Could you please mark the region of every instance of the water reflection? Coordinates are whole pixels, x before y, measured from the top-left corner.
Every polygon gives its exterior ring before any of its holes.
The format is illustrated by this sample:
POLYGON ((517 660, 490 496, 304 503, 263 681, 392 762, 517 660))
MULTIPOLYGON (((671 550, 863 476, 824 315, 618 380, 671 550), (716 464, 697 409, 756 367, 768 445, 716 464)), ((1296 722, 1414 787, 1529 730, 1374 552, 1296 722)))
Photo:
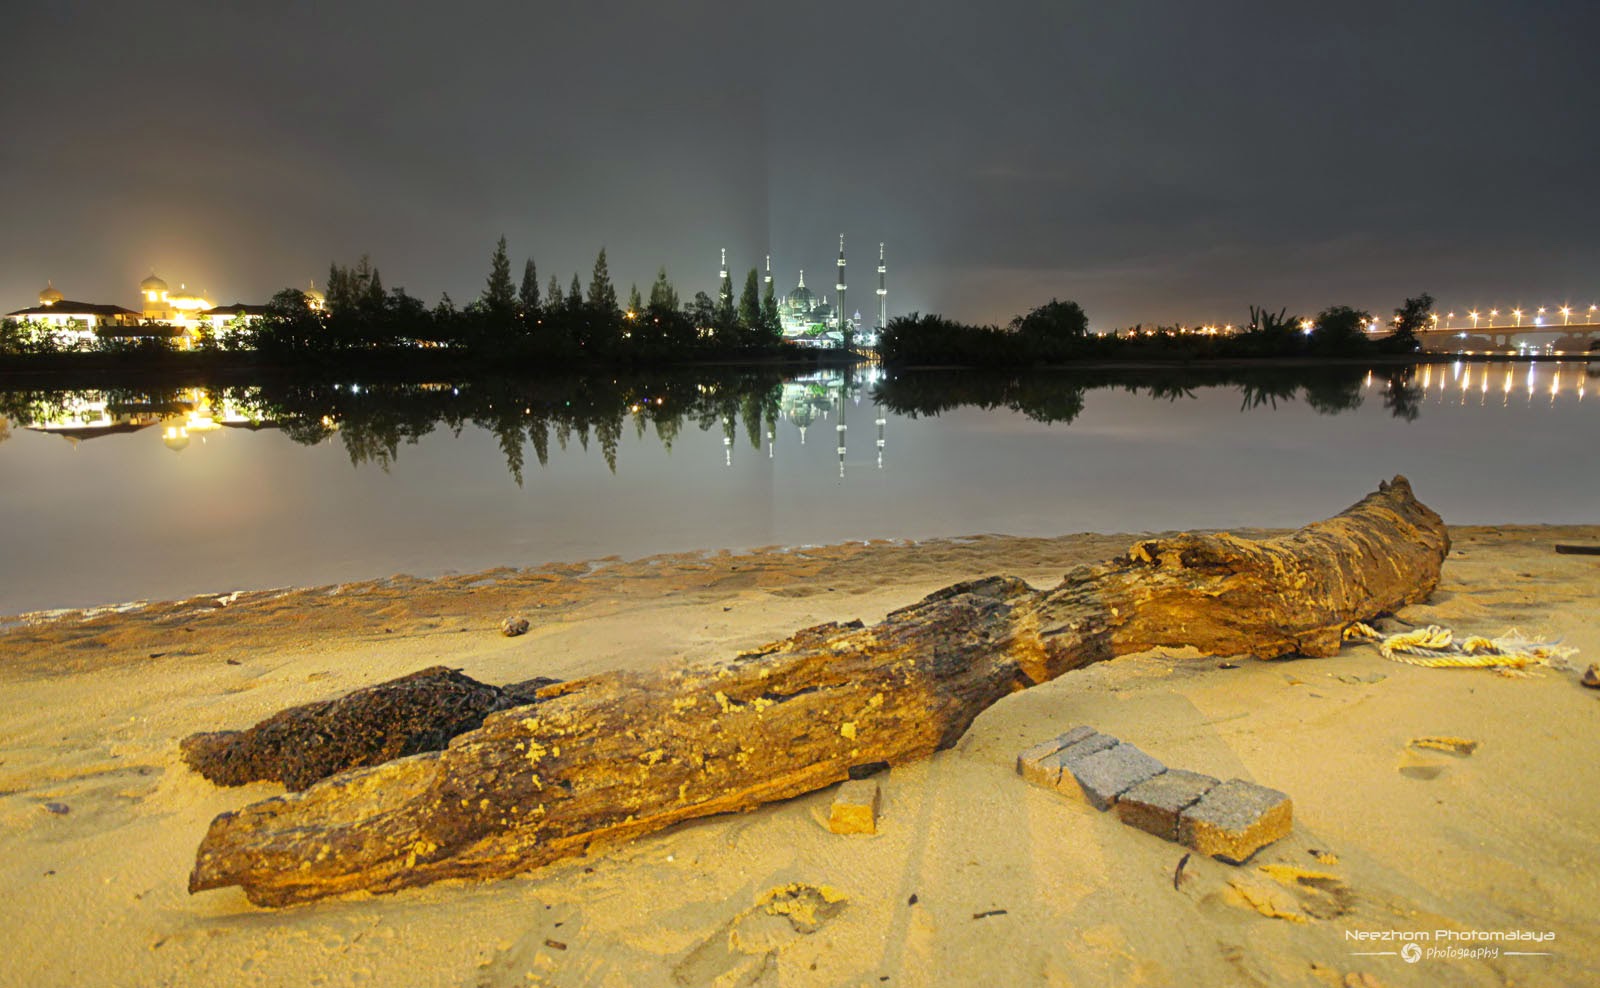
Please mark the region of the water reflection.
POLYGON ((278 382, 246 386, 0 391, 0 414, 20 428, 62 436, 73 443, 154 429, 167 449, 181 451, 226 429, 275 429, 302 446, 339 442, 353 465, 375 465, 386 472, 406 446, 442 427, 458 435, 469 424, 494 434, 514 482, 523 485, 529 447, 540 466, 549 465, 552 437, 560 450, 595 445, 612 473, 616 471, 620 437, 630 428, 639 439, 650 432, 668 452, 684 427, 722 432, 723 466, 731 468, 741 445, 775 460, 780 439, 805 445, 820 428, 834 434, 839 478, 846 476, 851 421, 870 420, 875 467, 884 469, 889 416, 934 416, 963 407, 1011 410, 1041 424, 1069 425, 1084 411, 1087 393, 1105 388, 1169 403, 1192 401, 1207 389, 1232 389, 1239 395, 1239 412, 1270 411, 1300 401, 1323 416, 1358 410, 1374 394, 1393 418, 1415 422, 1429 403, 1488 404, 1583 402, 1591 379, 1600 377, 1600 366, 1573 364, 1458 363, 1382 368, 1221 368, 1005 374, 931 371, 889 375, 876 365, 790 376, 771 369, 552 379, 489 378, 450 382, 278 382))

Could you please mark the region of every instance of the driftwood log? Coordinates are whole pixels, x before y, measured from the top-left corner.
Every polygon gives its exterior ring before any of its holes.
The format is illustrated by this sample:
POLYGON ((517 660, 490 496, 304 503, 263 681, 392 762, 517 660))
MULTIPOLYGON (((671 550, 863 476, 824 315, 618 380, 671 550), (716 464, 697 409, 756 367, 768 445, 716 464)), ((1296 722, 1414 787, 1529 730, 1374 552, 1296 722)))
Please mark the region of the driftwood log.
POLYGON ((446 749, 341 773, 298 792, 217 816, 198 850, 190 892, 239 884, 256 905, 281 905, 357 890, 384 892, 448 878, 495 878, 695 818, 788 798, 844 780, 854 765, 917 760, 955 743, 979 713, 1006 695, 1095 662, 1155 647, 1191 645, 1210 654, 1332 655, 1346 626, 1423 599, 1435 588, 1450 543, 1443 523, 1399 477, 1339 515, 1281 537, 1254 542, 1221 533, 1141 540, 1118 560, 1072 570, 1056 588, 1037 592, 1017 578, 993 577, 947 587, 865 629, 859 622, 818 626, 732 659, 647 672, 614 672, 546 687, 535 705, 489 714, 480 728, 453 738, 446 749))
POLYGON ((451 738, 479 727, 489 713, 537 702, 536 691, 557 681, 543 677, 502 687, 481 683, 451 668, 435 666, 329 700, 288 708, 246 730, 196 733, 183 739, 179 746, 184 762, 217 785, 236 786, 258 781, 281 781, 289 790, 302 790, 321 779, 347 769, 377 764, 418 753, 443 749, 451 738))

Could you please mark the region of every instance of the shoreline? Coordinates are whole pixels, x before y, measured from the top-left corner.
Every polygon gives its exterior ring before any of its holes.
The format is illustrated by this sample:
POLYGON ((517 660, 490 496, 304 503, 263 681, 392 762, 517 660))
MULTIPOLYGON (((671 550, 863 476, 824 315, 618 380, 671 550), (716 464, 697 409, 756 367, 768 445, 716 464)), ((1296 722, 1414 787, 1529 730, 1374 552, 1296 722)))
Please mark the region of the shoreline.
MULTIPOLYGON (((489 683, 721 658, 826 620, 876 620, 936 589, 975 576, 1006 572, 1046 586, 1072 566, 1116 556, 1143 535, 1082 534, 1047 538, 997 536, 687 553, 239 593, 163 602, 0 629, 0 880, 29 906, 12 921, 19 948, 0 983, 299 984, 312 969, 329 985, 975 984, 1341 984, 1365 972, 1385 985, 1577 984, 1600 977, 1600 948, 1588 934, 1599 875, 1600 777, 1591 754, 1595 695, 1561 669, 1521 678, 1402 665, 1355 645, 1328 659, 1247 660, 1164 650, 1098 664, 1008 698, 983 714, 954 748, 886 775, 879 834, 848 838, 827 833, 828 789, 746 813, 691 822, 613 850, 485 884, 453 881, 385 896, 352 895, 301 908, 255 909, 234 888, 190 896, 184 886, 195 847, 212 816, 282 792, 275 784, 216 789, 177 760, 177 740, 194 731, 244 727, 278 710, 442 663, 489 683), (1295 799, 1295 832, 1242 866, 1191 859, 1179 888, 1172 877, 1181 849, 1024 783, 1013 774, 1016 752, 1081 722, 1111 732, 1171 764, 1275 787, 1295 799), (1554 958, 1354 957, 1345 930, 1549 930, 1554 958), (758 906, 764 895, 797 882, 844 896, 845 906, 806 929, 758 906), (1470 757, 1412 747, 1409 739, 1432 734, 1480 741, 1470 757), (1329 876, 1282 885, 1264 865, 1287 865, 1329 876), (534 624, 523 637, 501 637, 498 620, 519 612, 534 624), (1253 900, 1297 919, 1272 919, 1253 900)), ((1455 526, 1440 589, 1399 619, 1494 636, 1513 625, 1578 647, 1577 668, 1600 659, 1600 630, 1591 619, 1600 573, 1594 557, 1556 554, 1555 542, 1600 542, 1600 525, 1455 526)))
MULTIPOLYGON (((128 385, 246 384, 289 379, 318 381, 343 379, 355 372, 375 382, 402 383, 426 380, 514 376, 535 379, 562 377, 757 370, 801 373, 818 370, 846 368, 873 361, 867 357, 821 350, 795 355, 782 354, 762 359, 731 359, 562 366, 553 370, 509 369, 471 361, 418 361, 414 360, 332 361, 298 364, 251 361, 188 360, 184 355, 143 363, 83 354, 39 359, 36 366, 0 364, 0 389, 38 387, 66 390, 84 387, 128 385)), ((1350 368, 1452 363, 1600 363, 1600 351, 1559 354, 1455 353, 1376 354, 1361 356, 1293 356, 1145 359, 1089 359, 1070 363, 1011 366, 925 364, 893 365, 893 372, 956 371, 1001 374, 1139 371, 1350 368)))

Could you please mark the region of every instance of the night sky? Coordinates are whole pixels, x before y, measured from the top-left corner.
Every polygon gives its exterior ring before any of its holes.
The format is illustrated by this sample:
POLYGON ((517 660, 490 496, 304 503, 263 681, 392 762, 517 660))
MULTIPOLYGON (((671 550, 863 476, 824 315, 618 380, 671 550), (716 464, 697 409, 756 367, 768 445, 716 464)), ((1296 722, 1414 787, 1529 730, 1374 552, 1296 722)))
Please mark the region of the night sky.
POLYGON ((913 309, 996 322, 1054 296, 1081 301, 1097 330, 1139 322, 1242 321, 1251 302, 1308 313, 1337 302, 1387 312, 1409 294, 1431 291, 1445 308, 1600 302, 1600 5, 1589 3, 1031 3, 711 4, 656 1, 514 7, 284 4, 15 4, 8 10, 0 104, 0 312, 29 305, 48 277, 71 299, 137 306, 136 282, 151 270, 221 301, 259 301, 368 252, 386 280, 432 303, 447 290, 459 305, 480 293, 496 237, 507 236, 517 275, 526 256, 566 284, 605 245, 620 294, 664 263, 682 295, 714 290, 719 247, 727 246, 737 282, 770 251, 780 292, 805 268, 809 286, 831 297, 837 234, 848 236, 852 308, 872 315, 876 243, 888 242, 891 314, 913 309))

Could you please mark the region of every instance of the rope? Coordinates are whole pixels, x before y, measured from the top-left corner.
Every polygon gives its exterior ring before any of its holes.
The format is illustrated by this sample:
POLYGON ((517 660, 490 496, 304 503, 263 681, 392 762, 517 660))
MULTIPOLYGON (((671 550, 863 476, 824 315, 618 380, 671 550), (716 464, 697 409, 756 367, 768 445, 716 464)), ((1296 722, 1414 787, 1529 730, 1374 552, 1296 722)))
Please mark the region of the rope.
POLYGON ((1373 644, 1386 659, 1429 668, 1470 668, 1521 669, 1531 665, 1548 665, 1575 655, 1577 650, 1557 643, 1530 640, 1515 628, 1495 639, 1472 635, 1457 645, 1450 629, 1432 625, 1386 636, 1362 622, 1356 622, 1344 630, 1343 640, 1373 644))

